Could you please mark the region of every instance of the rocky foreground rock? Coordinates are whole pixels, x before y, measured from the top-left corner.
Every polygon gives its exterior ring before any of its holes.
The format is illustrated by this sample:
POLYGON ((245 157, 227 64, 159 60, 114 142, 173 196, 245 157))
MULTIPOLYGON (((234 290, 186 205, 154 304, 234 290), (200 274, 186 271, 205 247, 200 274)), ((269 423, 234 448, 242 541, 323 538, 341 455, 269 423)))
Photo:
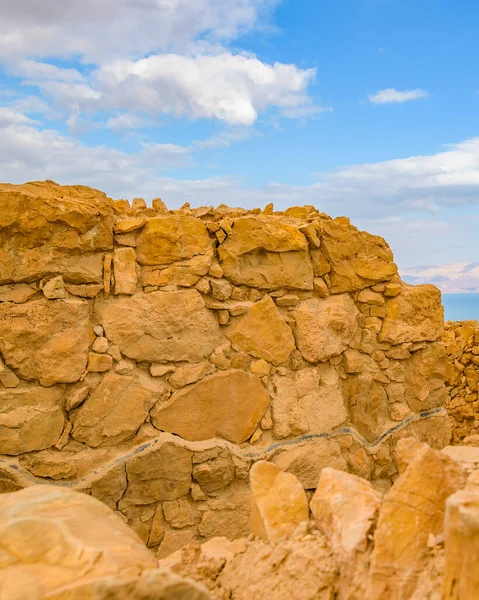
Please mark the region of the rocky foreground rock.
POLYGON ((361 600, 372 598, 387 600, 475 600, 478 592, 479 455, 474 448, 460 447, 441 452, 407 437, 398 446, 396 459, 401 466, 401 475, 383 498, 366 479, 331 468, 324 468, 309 506, 300 482, 292 474, 284 472, 270 462, 258 462, 251 471, 250 481, 254 516, 251 525, 253 535, 233 541, 218 536, 201 545, 198 541, 187 543, 184 548, 159 561, 119 516, 95 498, 59 486, 33 485, 21 491, 0 495, 0 600, 8 600, 246 600, 254 597, 275 600, 361 600), (461 457, 460 462, 450 457, 451 453, 461 457))

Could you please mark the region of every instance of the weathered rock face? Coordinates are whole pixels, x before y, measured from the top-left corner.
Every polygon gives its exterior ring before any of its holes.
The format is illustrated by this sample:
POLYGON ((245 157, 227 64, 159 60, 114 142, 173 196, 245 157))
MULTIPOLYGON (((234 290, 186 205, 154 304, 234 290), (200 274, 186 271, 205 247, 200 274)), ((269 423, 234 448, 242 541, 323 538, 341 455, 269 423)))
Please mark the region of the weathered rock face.
POLYGON ((105 194, 84 186, 60 186, 51 182, 35 182, 20 186, 1 184, 0 189, 0 260, 1 268, 0 283, 10 284, 22 281, 34 281, 46 276, 62 274, 66 280, 75 283, 86 283, 101 279, 101 254, 93 254, 112 248, 113 211, 105 194))
POLYGON ((150 294, 137 294, 131 297, 99 301, 96 306, 96 317, 104 328, 107 336, 120 350, 124 355, 137 361, 155 362, 160 361, 196 361, 207 357, 222 340, 218 325, 212 314, 206 310, 204 301, 197 290, 172 292, 154 292, 150 294))
POLYGON ((446 404, 451 423, 454 443, 459 443, 468 436, 477 434, 479 419, 479 321, 447 322, 443 341, 446 346, 447 362, 446 373, 447 397, 446 404))
POLYGON ((358 311, 353 301, 349 295, 343 294, 323 299, 311 298, 304 301, 294 313, 296 323, 295 332, 298 348, 304 359, 311 363, 322 362, 339 355, 345 351, 358 330, 358 311))
POLYGON ((252 533, 266 540, 273 541, 290 537, 301 523, 308 521, 309 517, 309 511, 306 495, 300 482, 293 474, 284 472, 271 462, 259 461, 254 464, 250 472, 250 483, 252 494, 253 507, 251 523, 252 533))
MULTIPOLYGON (((439 448, 449 443, 449 422, 445 411, 444 348, 440 339, 442 314, 437 290, 430 286, 412 287, 401 283, 386 241, 355 229, 344 216, 333 219, 311 207, 291 207, 283 212, 208 207, 168 210, 158 198, 148 208, 142 199, 113 201, 97 190, 44 183, 0 187, 0 417, 0 491, 10 491, 38 483, 55 481, 88 492, 121 513, 145 543, 163 556, 190 541, 222 534, 232 538, 247 534, 252 499, 247 483, 251 465, 265 458, 298 479, 304 489, 314 491, 325 466, 365 477, 378 489, 387 490, 397 474, 392 452, 399 436, 408 434, 439 448)), ((456 385, 474 396, 473 353, 468 342, 462 346, 469 360, 456 385)))
POLYGON ((254 304, 245 315, 237 317, 232 325, 225 330, 225 334, 229 338, 236 349, 270 362, 274 365, 278 365, 287 361, 291 353, 295 348, 294 338, 290 328, 280 314, 273 301, 269 296, 265 296, 262 300, 254 304))
POLYGON ((89 343, 89 305, 85 301, 73 299, 48 301, 38 300, 20 305, 13 305, 9 303, 0 304, 0 351, 7 365, 16 371, 19 376, 27 380, 37 380, 43 385, 47 386, 57 383, 68 383, 78 381, 86 367, 89 343))
POLYGON ((259 378, 238 370, 231 370, 205 377, 202 381, 173 394, 168 402, 158 407, 152 414, 152 421, 157 429, 177 434, 186 439, 193 441, 221 437, 239 445, 253 434, 269 403, 269 398, 259 378))
POLYGON ((420 573, 424 567, 428 539, 430 535, 438 535, 443 533, 445 507, 447 498, 465 485, 465 473, 458 463, 441 452, 423 445, 410 447, 406 468, 385 497, 379 513, 378 525, 374 537, 374 549, 372 554, 367 597, 372 600, 388 597, 400 600, 408 600, 413 593, 420 573))
POLYGON ((237 285, 245 285, 259 289, 272 290, 285 287, 290 289, 309 290, 313 289, 313 271, 308 256, 308 244, 306 238, 296 227, 281 223, 270 217, 251 217, 238 218, 234 223, 234 228, 220 247, 218 251, 220 263, 228 280, 237 285))
POLYGON ((210 597, 205 590, 166 571, 156 571, 157 562, 153 554, 143 544, 137 535, 110 509, 94 498, 63 488, 51 486, 33 486, 14 494, 0 495, 0 542, 2 549, 2 560, 0 564, 0 600, 21 599, 40 600, 47 598, 66 600, 121 598, 140 599, 174 597, 159 593, 175 589, 181 598, 193 600, 206 600, 210 597), (148 591, 151 595, 143 595, 148 591))
POLYGON ((479 596, 479 574, 477 569, 479 525, 479 495, 477 489, 462 490, 449 497, 446 503, 445 528, 444 534, 445 538, 445 566, 443 590, 443 600, 465 600, 479 596))

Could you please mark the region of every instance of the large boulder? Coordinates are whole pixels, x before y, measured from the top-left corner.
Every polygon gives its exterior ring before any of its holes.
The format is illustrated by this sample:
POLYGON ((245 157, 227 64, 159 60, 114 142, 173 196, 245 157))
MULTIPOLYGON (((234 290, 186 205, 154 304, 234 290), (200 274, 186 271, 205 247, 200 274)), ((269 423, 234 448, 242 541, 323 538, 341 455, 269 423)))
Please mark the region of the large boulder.
POLYGON ((378 600, 389 597, 398 600, 408 600, 414 591, 418 577, 425 565, 428 540, 431 534, 435 536, 443 533, 446 499, 465 485, 465 473, 458 463, 440 451, 434 450, 423 444, 412 444, 406 440, 398 445, 399 461, 405 465, 405 469, 386 495, 379 512, 378 524, 374 536, 374 548, 371 559, 371 566, 366 597, 371 600, 378 600))
MULTIPOLYGON (((138 577, 147 569, 154 569, 157 565, 155 557, 113 511, 99 501, 89 496, 64 488, 46 485, 35 485, 18 492, 0 495, 0 545, 2 549, 2 560, 0 564, 0 600, 22 599, 40 600, 66 588, 83 587, 100 579, 114 576, 118 582, 138 577)), ((78 598, 72 592, 58 598, 78 598)), ((86 593, 82 598, 92 597, 86 593)))
POLYGON ((199 382, 174 393, 167 402, 156 407, 152 412, 152 422, 157 429, 177 434, 186 439, 193 441, 221 437, 238 444, 242 443, 254 433, 269 403, 269 397, 258 377, 239 370, 231 370, 217 373, 205 377, 199 382))
POLYGON ((48 386, 58 383, 69 383, 78 381, 86 367, 90 340, 89 333, 89 314, 90 308, 88 302, 76 299, 56 300, 49 301, 45 299, 17 305, 6 303, 0 304, 0 351, 7 365, 16 371, 19 376, 27 380, 37 380, 43 385, 48 386))
POLYGON ((155 292, 148 294, 138 293, 129 297, 125 296, 100 300, 96 303, 95 310, 96 320, 104 327, 107 337, 118 346, 121 352, 128 357, 140 361, 152 362, 171 361, 199 361, 211 354, 220 343, 222 339, 216 319, 206 308, 201 295, 195 289, 175 292, 155 292))
POLYGON ((235 220, 231 232, 218 249, 218 255, 226 278, 236 285, 245 285, 261 289, 272 290, 283 287, 294 289, 313 290, 313 270, 308 254, 308 242, 298 228, 264 216, 246 216, 235 220))

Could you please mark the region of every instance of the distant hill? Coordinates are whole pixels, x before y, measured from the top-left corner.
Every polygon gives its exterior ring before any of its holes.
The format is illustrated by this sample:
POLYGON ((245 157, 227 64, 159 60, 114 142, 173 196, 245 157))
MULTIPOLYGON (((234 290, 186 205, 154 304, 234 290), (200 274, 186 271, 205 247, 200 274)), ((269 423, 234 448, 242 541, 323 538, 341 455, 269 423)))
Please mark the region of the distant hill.
POLYGON ((440 288, 443 293, 479 293, 479 261, 472 263, 454 263, 436 266, 418 266, 401 270, 401 276, 406 282, 414 284, 423 283, 431 283, 440 288))

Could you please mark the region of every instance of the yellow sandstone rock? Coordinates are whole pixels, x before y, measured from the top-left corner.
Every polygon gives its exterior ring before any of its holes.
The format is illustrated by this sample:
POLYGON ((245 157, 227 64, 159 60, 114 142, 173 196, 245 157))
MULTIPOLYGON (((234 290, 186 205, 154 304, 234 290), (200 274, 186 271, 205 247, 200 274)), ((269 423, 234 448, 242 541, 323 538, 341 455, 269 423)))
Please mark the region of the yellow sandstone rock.
POLYGON ((225 335, 230 339, 234 347, 255 357, 264 359, 274 365, 278 365, 286 361, 295 347, 294 339, 291 329, 286 323, 270 297, 266 295, 263 299, 256 303, 244 314, 235 319, 229 327, 224 330, 225 335))
POLYGON ((200 382, 174 393, 168 401, 154 409, 151 416, 153 424, 159 430, 175 433, 188 440, 204 440, 216 437, 221 437, 237 444, 242 443, 254 433, 269 403, 269 397, 258 377, 239 370, 230 370, 222 372, 218 372, 203 378, 200 382))
POLYGON ((251 522, 251 530, 253 534, 266 540, 275 541, 292 536, 299 525, 310 518, 306 495, 301 484, 294 475, 284 472, 275 465, 266 461, 259 461, 254 464, 250 471, 250 483, 253 504, 251 522))

